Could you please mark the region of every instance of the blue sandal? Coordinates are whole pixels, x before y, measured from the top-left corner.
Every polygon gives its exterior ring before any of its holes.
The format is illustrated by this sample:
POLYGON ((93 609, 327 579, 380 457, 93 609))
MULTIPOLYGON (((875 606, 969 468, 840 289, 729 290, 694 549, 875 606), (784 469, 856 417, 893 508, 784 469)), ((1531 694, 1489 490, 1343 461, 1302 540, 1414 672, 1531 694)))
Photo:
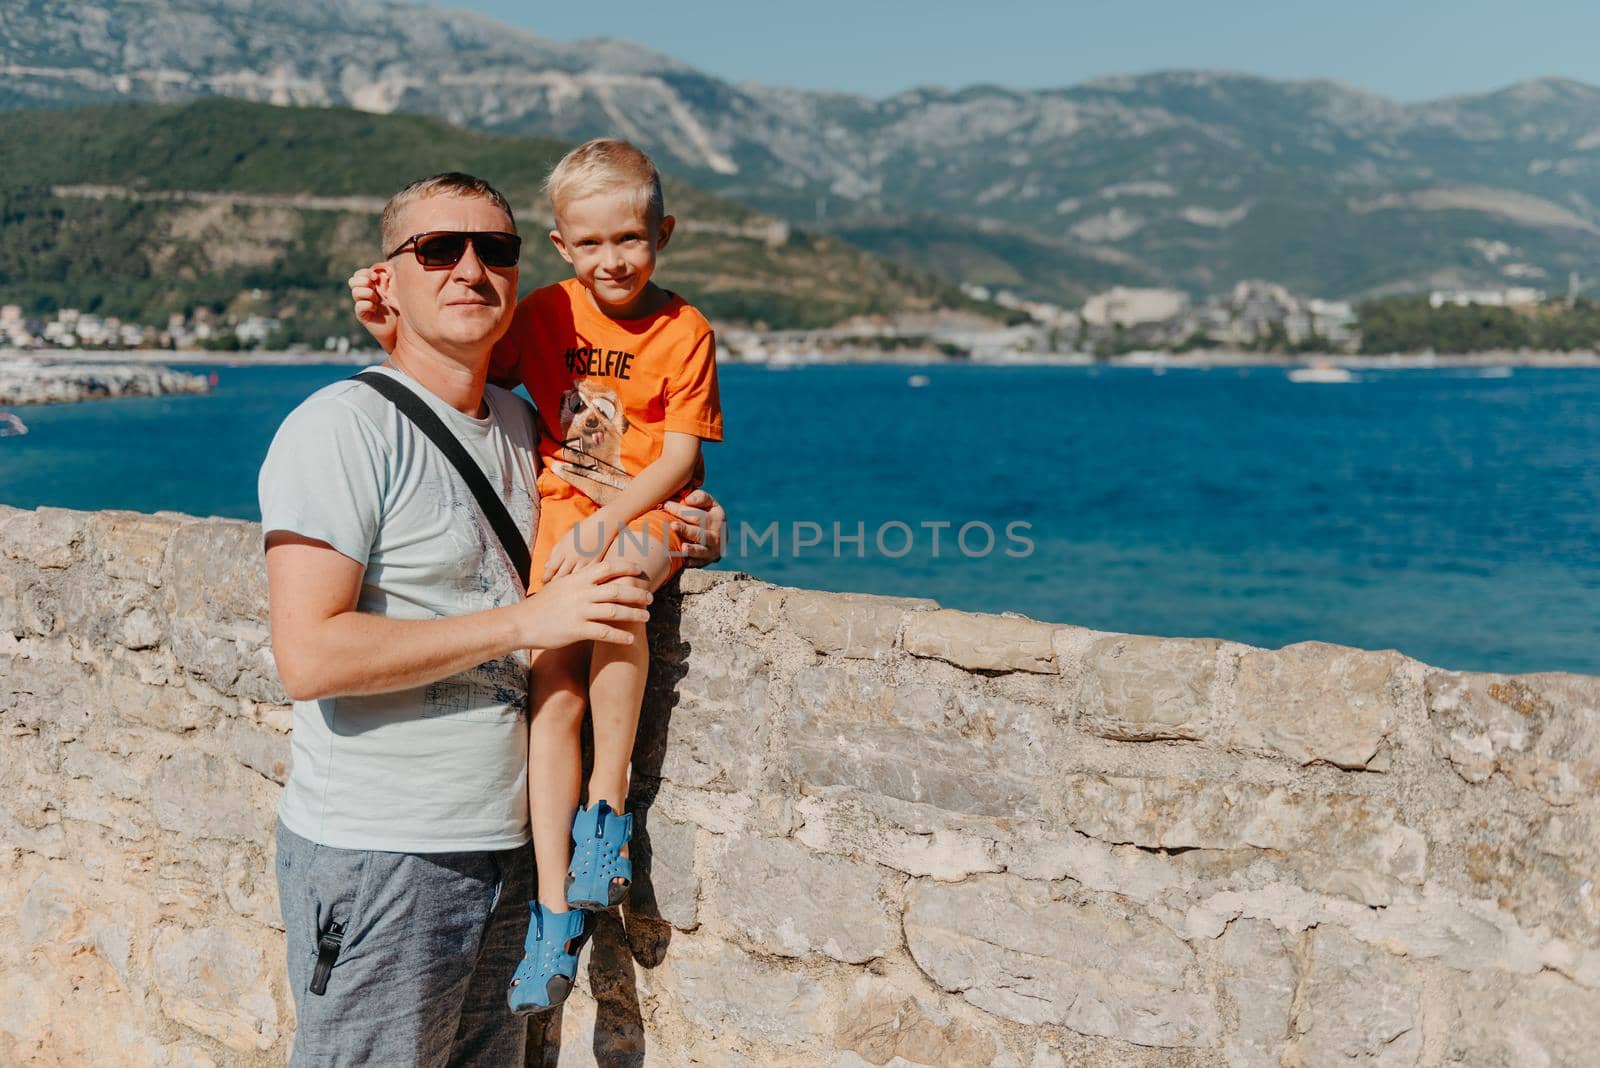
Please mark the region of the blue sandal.
POLYGON ((542 1013, 553 1009, 565 1001, 574 983, 578 964, 578 957, 589 930, 586 913, 575 909, 562 913, 552 913, 534 900, 530 905, 532 917, 525 943, 525 955, 515 971, 507 995, 507 1003, 512 1012, 519 1015, 542 1013))
POLYGON ((565 886, 569 906, 575 909, 605 911, 616 907, 627 898, 631 886, 632 870, 631 859, 620 854, 620 849, 632 838, 633 814, 620 814, 611 809, 605 800, 600 800, 588 808, 580 808, 576 814, 573 827, 574 850, 565 886), (620 886, 612 881, 622 879, 620 886))

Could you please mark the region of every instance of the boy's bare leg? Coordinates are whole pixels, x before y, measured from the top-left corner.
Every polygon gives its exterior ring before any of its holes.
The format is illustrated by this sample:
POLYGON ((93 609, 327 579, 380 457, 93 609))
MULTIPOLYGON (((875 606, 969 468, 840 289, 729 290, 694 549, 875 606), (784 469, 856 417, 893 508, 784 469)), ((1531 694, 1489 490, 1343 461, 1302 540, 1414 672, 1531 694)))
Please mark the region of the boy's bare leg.
MULTIPOLYGON (((603 798, 614 811, 627 812, 629 770, 649 664, 649 652, 645 623, 626 625, 635 638, 631 645, 595 644, 590 664, 589 690, 594 742, 594 762, 587 793, 588 806, 603 798)), ((656 590, 672 572, 667 543, 653 534, 647 539, 632 531, 623 531, 609 550, 606 557, 634 560, 644 565, 648 588, 656 590)))
POLYGON ((571 861, 572 825, 578 805, 582 774, 581 727, 586 707, 585 691, 591 642, 580 642, 564 648, 538 651, 532 659, 531 706, 533 710, 529 733, 528 780, 529 809, 537 872, 537 898, 547 910, 558 913, 568 911, 564 881, 571 861))

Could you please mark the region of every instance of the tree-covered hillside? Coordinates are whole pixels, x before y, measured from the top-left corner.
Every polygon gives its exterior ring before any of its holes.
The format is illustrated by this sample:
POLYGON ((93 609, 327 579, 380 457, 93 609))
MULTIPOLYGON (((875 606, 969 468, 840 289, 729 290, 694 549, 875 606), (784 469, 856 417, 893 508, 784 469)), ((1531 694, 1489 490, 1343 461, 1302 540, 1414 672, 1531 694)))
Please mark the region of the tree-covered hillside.
MULTIPOLYGON (((437 119, 408 115, 380 116, 352 110, 285 108, 214 98, 180 106, 122 105, 0 113, 0 300, 39 313, 67 306, 149 323, 198 306, 285 316, 306 339, 350 330, 343 281, 352 268, 378 255, 377 207, 412 177, 461 169, 487 178, 504 191, 519 214, 528 250, 521 279, 528 289, 566 273, 543 235, 548 226, 537 188, 564 146, 554 141, 460 129, 437 119)), ((683 227, 664 258, 660 278, 717 317, 788 327, 825 325, 857 313, 900 311, 969 303, 933 276, 882 260, 831 237, 799 234, 745 207, 668 179, 668 203, 683 227)))

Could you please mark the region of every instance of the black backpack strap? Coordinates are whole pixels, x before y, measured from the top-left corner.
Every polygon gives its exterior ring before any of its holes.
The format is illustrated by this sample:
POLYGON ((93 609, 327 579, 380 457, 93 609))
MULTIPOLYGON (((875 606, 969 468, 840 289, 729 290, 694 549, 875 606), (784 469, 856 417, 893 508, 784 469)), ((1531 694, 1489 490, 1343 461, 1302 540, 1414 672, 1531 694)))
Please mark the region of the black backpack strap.
POLYGON ((421 398, 411 389, 387 375, 371 370, 356 374, 352 379, 365 383, 387 398, 425 434, 454 466, 468 486, 522 581, 524 589, 528 587, 531 557, 527 542, 520 534, 504 503, 494 491, 482 470, 459 440, 421 398))

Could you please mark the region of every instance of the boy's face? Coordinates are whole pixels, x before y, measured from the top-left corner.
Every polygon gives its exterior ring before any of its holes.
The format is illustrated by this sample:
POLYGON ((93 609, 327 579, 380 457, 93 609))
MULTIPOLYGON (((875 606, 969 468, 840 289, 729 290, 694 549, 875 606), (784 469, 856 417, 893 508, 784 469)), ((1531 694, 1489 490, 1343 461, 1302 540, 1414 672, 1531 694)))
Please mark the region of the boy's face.
POLYGON ((669 214, 658 221, 651 220, 648 206, 629 189, 616 189, 569 201, 560 208, 550 238, 561 256, 572 266, 575 276, 593 295, 601 310, 617 318, 635 317, 648 301, 647 288, 656 266, 658 251, 666 246, 676 221, 669 214))

